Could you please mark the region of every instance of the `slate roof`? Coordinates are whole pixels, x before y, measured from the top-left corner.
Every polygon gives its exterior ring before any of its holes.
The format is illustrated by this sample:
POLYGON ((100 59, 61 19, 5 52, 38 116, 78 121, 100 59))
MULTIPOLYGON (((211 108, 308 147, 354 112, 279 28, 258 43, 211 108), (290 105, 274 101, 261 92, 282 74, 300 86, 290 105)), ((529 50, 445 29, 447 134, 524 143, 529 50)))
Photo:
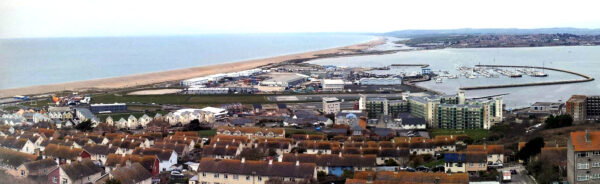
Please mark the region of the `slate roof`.
POLYGON ((114 178, 115 179, 121 182, 121 184, 135 184, 135 182, 138 182, 146 180, 152 177, 151 173, 139 163, 133 163, 129 166, 126 166, 117 168, 111 172, 111 174, 114 178))
POLYGON ((77 161, 70 164, 64 164, 60 166, 71 179, 76 180, 98 173, 102 172, 103 168, 97 165, 92 161, 89 159, 84 159, 81 161, 77 161))
POLYGON ((223 160, 208 158, 202 158, 199 165, 198 172, 225 173, 247 175, 255 175, 275 177, 284 177, 307 178, 314 178, 315 164, 313 163, 299 163, 297 166, 295 162, 274 162, 270 164, 266 161, 251 161, 247 160, 243 163, 239 160, 223 160))

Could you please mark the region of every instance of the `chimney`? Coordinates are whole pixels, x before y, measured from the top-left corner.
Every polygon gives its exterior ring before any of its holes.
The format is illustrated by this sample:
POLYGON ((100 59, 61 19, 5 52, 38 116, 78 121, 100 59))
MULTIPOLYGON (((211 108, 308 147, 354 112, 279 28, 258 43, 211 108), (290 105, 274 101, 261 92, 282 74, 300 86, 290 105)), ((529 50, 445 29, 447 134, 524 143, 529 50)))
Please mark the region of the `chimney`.
POLYGON ((379 150, 383 149, 382 148, 382 146, 379 146, 379 150))
POLYGON ((589 143, 590 141, 591 143, 590 133, 589 135, 589 131, 590 130, 586 129, 585 134, 585 141, 589 143))
POLYGON ((484 151, 488 150, 487 149, 487 145, 484 141, 483 146, 484 151))
POLYGON ((129 167, 131 166, 131 161, 129 157, 128 160, 126 162, 126 166, 129 167))
POLYGON ((453 135, 450 135, 450 138, 453 139, 453 135))
POLYGON ((278 162, 282 162, 283 155, 280 155, 277 157, 278 161, 278 162))
POLYGON ((298 161, 296 161, 296 166, 299 166, 300 164, 300 162, 298 161))
POLYGON ((245 163, 245 157, 242 157, 241 159, 241 163, 245 163))
POLYGON ((227 144, 225 148, 226 149, 230 146, 227 144))
POLYGON ((342 157, 342 153, 340 149, 339 156, 340 157, 342 157))
POLYGON ((216 144, 217 143, 213 144, 213 148, 216 148, 216 144))
POLYGON ((270 159, 268 163, 270 165, 272 165, 273 161, 273 159, 270 159))

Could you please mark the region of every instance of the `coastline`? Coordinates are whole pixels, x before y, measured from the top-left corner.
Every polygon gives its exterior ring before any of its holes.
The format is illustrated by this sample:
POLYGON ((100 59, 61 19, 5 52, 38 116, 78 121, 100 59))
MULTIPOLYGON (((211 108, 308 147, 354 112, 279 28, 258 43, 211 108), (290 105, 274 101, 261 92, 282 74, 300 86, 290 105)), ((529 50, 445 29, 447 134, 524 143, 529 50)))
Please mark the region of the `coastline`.
POLYGON ((309 60, 330 55, 334 55, 350 53, 354 53, 386 43, 385 37, 376 38, 378 39, 352 45, 314 51, 265 58, 211 65, 164 71, 115 77, 62 83, 41 85, 6 89, 0 89, 0 98, 10 97, 17 95, 27 95, 40 94, 64 91, 106 90, 111 89, 127 88, 181 80, 215 74, 233 72, 251 69, 271 64, 279 63, 292 60, 309 60))

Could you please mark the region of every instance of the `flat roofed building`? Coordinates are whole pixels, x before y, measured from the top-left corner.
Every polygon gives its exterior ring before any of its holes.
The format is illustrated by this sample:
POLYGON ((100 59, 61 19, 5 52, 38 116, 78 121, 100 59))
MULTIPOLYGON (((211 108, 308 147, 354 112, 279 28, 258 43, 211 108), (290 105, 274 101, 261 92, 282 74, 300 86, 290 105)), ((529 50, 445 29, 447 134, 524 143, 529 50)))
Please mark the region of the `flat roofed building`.
POLYGON ((113 113, 116 112, 123 112, 127 111, 127 107, 125 103, 115 103, 111 104, 91 104, 90 107, 90 111, 94 113, 107 112, 113 113))
POLYGON ((586 102, 586 119, 589 120, 595 121, 600 120, 600 96, 587 96, 586 99, 585 104, 586 102))
POLYGON ((324 79, 322 83, 322 87, 323 91, 343 91, 344 87, 345 84, 343 80, 339 79, 324 79))
POLYGON ((326 114, 334 114, 338 112, 340 112, 341 105, 341 101, 338 98, 334 97, 324 97, 322 98, 323 108, 323 113, 326 114))
POLYGON ((309 77, 307 76, 302 74, 294 73, 270 73, 266 76, 272 77, 259 83, 264 86, 276 86, 283 87, 296 86, 304 82, 309 77))
POLYGON ((586 116, 586 103, 585 105, 586 100, 586 96, 582 95, 573 95, 566 103, 566 108, 567 114, 571 115, 573 118, 573 120, 577 122, 584 121, 587 119, 586 116))

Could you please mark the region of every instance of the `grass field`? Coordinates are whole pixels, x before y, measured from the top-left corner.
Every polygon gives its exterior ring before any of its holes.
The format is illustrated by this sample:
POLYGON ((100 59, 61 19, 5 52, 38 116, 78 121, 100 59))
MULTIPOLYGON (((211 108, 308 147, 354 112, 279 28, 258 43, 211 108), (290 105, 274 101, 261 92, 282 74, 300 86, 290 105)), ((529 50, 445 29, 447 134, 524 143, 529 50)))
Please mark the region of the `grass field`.
POLYGON ((482 140, 482 139, 487 137, 489 133, 489 131, 484 129, 477 129, 461 130, 457 130, 439 129, 434 129, 430 131, 430 137, 434 137, 438 135, 454 135, 465 134, 475 141, 482 140))
POLYGON ((444 160, 442 159, 438 159, 440 160, 435 160, 430 162, 424 163, 424 166, 431 168, 436 167, 434 166, 442 165, 444 164, 444 160))
POLYGON ((215 135, 216 135, 216 129, 212 129, 210 130, 200 130, 199 132, 199 136, 202 137, 211 137, 215 135))
POLYGON ((293 134, 323 134, 323 133, 312 130, 301 129, 289 128, 285 128, 285 136, 288 137, 292 135, 293 134))

